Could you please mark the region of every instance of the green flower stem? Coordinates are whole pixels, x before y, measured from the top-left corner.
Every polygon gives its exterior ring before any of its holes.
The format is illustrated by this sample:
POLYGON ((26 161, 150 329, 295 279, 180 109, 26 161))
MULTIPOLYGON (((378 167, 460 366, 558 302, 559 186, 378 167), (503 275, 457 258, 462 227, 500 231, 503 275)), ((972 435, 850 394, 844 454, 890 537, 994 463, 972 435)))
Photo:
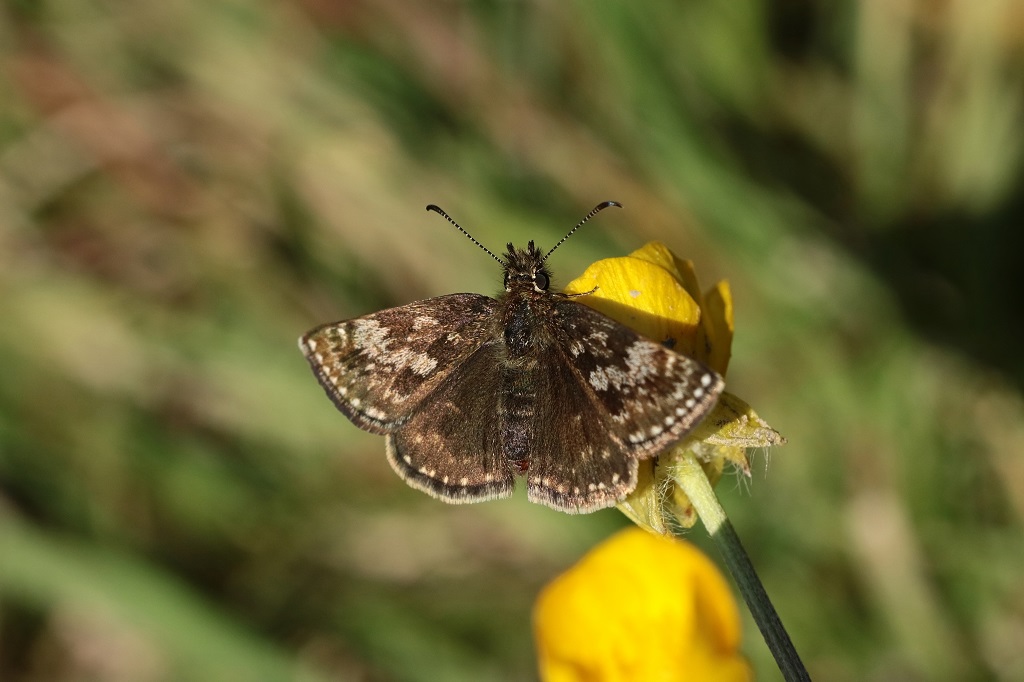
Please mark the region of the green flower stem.
POLYGON ((674 463, 673 478, 690 500, 722 555, 728 568, 756 622, 786 681, 811 680, 802 663, 729 519, 717 498, 705 473, 692 452, 687 452, 674 463))

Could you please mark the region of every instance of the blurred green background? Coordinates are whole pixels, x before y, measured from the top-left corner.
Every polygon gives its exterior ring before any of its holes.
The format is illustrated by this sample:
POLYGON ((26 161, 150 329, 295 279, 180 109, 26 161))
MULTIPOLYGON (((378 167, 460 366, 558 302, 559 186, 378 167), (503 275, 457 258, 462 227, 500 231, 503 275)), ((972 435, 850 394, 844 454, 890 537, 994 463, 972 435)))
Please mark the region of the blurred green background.
MULTIPOLYGON (((549 246, 601 199, 621 200, 626 210, 604 212, 552 258, 563 285, 593 260, 625 253, 656 237, 696 263, 706 285, 728 277, 736 300, 737 331, 728 385, 789 439, 788 446, 754 455, 752 479, 725 478, 720 493, 812 675, 819 680, 1024 680, 1024 273, 1024 6, 1012 0, 860 0, 686 0, 682 2, 450 2, 10 0, 0 13, 0 680, 518 680, 536 677, 528 614, 538 587, 626 521, 615 511, 574 518, 516 499, 466 507, 446 506, 404 486, 385 462, 382 440, 350 425, 324 397, 294 343, 312 325, 453 291, 497 292, 502 281, 493 261, 423 206, 437 202, 492 250, 531 239, 549 246)), ((779 679, 774 664, 748 618, 744 648, 762 680, 779 679)), ((688 537, 709 547, 699 527, 688 537)))

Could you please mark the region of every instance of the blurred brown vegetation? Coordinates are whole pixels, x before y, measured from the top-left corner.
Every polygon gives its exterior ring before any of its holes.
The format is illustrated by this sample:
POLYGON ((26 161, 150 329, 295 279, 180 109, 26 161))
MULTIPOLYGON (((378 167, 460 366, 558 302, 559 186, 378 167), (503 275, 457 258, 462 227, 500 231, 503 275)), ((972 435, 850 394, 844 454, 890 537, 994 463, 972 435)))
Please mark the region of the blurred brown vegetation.
MULTIPOLYGON (((0 14, 0 680, 519 680, 535 676, 528 613, 537 587, 624 521, 615 511, 574 518, 516 500, 452 508, 405 487, 384 462, 383 442, 350 426, 322 395, 294 343, 312 325, 455 290, 494 293, 501 283, 493 262, 423 206, 437 202, 492 249, 530 239, 550 245, 599 200, 620 200, 626 211, 602 214, 553 257, 563 284, 590 262, 660 238, 712 278, 728 277, 737 303, 737 334, 729 384, 790 440, 785 448, 755 455, 754 478, 718 488, 814 678, 826 680, 1024 680, 1024 386, 1022 285, 1024 8, 1011 0, 888 1, 718 0, 663 3, 238 1, 112 3, 9 0, 0 14)), ((744 648, 764 680, 778 674, 750 623, 744 648)))

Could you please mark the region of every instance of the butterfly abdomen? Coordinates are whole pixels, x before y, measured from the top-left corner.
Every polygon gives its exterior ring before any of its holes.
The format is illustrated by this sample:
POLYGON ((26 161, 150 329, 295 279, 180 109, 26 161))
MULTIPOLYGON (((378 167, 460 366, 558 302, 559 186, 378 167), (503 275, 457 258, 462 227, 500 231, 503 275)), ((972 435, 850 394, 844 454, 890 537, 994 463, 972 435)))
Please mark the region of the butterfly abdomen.
POLYGON ((531 379, 531 371, 505 366, 501 373, 501 386, 499 400, 499 410, 495 418, 500 420, 500 445, 503 457, 510 462, 518 473, 523 474, 528 470, 533 446, 532 425, 534 421, 536 398, 534 383, 531 379))

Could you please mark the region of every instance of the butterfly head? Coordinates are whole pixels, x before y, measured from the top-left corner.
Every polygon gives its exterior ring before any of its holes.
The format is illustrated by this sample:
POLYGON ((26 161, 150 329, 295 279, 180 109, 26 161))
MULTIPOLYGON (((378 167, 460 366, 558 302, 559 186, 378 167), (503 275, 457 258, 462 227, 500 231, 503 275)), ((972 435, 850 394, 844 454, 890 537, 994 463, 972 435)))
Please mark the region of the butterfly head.
POLYGON ((507 253, 503 255, 503 264, 505 269, 504 282, 505 291, 523 290, 546 293, 550 285, 551 274, 544 264, 544 255, 531 240, 526 249, 515 249, 511 242, 507 246, 507 253))

